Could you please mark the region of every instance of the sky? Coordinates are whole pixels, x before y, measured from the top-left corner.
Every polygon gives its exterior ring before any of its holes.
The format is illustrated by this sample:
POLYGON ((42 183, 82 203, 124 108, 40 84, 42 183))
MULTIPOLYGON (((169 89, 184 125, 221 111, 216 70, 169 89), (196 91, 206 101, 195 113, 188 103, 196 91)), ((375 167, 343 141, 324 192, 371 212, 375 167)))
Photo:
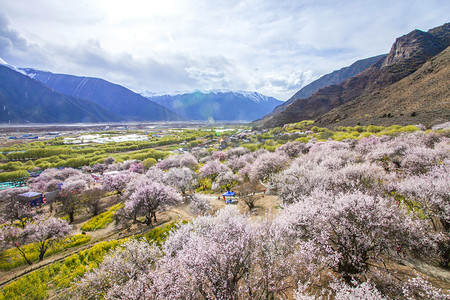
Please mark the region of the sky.
POLYGON ((450 1, 446 0, 330 0, 149 0, 145 1, 133 0, 0 0, 0 57, 11 65, 73 75, 97 77, 122 85, 136 92, 148 91, 157 93, 166 92, 219 89, 255 91, 285 101, 305 85, 325 74, 349 65, 357 60, 389 52, 396 38, 415 29, 426 30, 449 22, 450 1))

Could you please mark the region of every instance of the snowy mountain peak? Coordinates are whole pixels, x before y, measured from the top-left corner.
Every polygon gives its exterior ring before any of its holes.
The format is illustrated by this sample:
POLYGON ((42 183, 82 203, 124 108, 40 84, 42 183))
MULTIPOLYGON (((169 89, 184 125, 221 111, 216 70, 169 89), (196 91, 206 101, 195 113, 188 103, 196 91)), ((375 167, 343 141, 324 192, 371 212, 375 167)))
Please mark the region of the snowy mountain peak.
POLYGON ((23 74, 26 75, 23 71, 20 70, 16 67, 7 63, 7 62, 0 57, 0 65, 6 66, 7 67, 15 71, 23 74))
POLYGON ((0 57, 0 64, 3 65, 9 65, 7 62, 0 57))
POLYGON ((174 96, 190 94, 198 93, 205 94, 212 94, 216 95, 221 94, 228 94, 241 95, 250 100, 257 103, 266 102, 270 100, 276 100, 275 98, 266 96, 261 94, 257 92, 240 90, 234 91, 223 89, 201 90, 197 89, 192 91, 183 91, 161 92, 157 92, 145 91, 139 94, 145 97, 150 98, 155 97, 170 96, 174 96))

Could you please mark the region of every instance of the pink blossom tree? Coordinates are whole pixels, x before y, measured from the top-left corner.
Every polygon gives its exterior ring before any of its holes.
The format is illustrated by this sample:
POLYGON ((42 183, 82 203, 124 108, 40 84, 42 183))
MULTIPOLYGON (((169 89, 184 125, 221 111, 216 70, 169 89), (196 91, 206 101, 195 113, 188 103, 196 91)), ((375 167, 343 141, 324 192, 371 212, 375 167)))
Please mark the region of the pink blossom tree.
POLYGON ((247 165, 253 162, 255 158, 252 154, 248 153, 241 156, 232 156, 226 161, 226 165, 235 173, 247 165))
POLYGON ((79 170, 70 168, 65 168, 61 170, 55 169, 48 169, 42 172, 38 177, 30 179, 29 184, 31 189, 34 189, 43 192, 59 191, 58 200, 61 202, 63 210, 69 215, 71 222, 73 222, 74 215, 80 203, 79 199, 76 195, 85 190, 92 184, 93 180, 89 174, 85 174, 79 170))
POLYGON ((447 165, 443 164, 432 169, 429 173, 410 176, 396 185, 397 190, 406 197, 404 203, 412 209, 420 205, 420 212, 426 215, 433 225, 434 231, 442 233, 442 237, 439 244, 441 256, 441 265, 444 267, 448 266, 450 262, 450 173, 450 169, 447 165))
POLYGON ((173 187, 177 189, 184 197, 186 194, 186 192, 192 190, 197 183, 196 173, 190 169, 186 167, 180 168, 172 168, 167 171, 164 175, 163 181, 173 187))
POLYGON ((121 172, 116 174, 106 175, 102 178, 102 186, 103 186, 105 190, 112 191, 116 191, 118 195, 122 195, 127 184, 130 182, 131 176, 129 172, 121 172))
POLYGON ((72 177, 75 178, 82 178, 86 183, 88 185, 92 184, 92 179, 89 174, 85 174, 79 170, 71 168, 65 168, 61 170, 57 169, 47 169, 42 172, 39 176, 34 178, 30 178, 28 182, 30 189, 39 191, 40 192, 47 192, 56 191, 58 188, 58 184, 62 183, 72 177))
POLYGON ((191 154, 198 160, 205 157, 210 156, 210 152, 207 150, 203 148, 202 148, 197 147, 192 149, 191 154))
POLYGON ((31 266, 33 262, 27 257, 27 252, 22 247, 30 243, 31 239, 29 233, 26 229, 26 226, 22 228, 13 224, 8 225, 4 225, 1 229, 2 235, 3 240, 2 241, 4 245, 2 248, 6 248, 13 247, 17 249, 25 261, 31 266))
POLYGON ((240 177, 232 172, 231 170, 227 170, 229 171, 219 173, 212 185, 212 189, 217 191, 218 190, 227 189, 225 190, 230 191, 232 187, 242 181, 240 177))
POLYGON ((211 155, 212 155, 212 159, 214 160, 218 160, 222 162, 226 160, 228 157, 227 153, 226 153, 222 151, 213 151, 211 155))
POLYGON ((33 216, 33 211, 30 209, 29 204, 25 199, 21 199, 21 198, 17 196, 23 193, 28 192, 28 188, 11 188, 0 191, 0 199, 4 206, 3 207, 2 216, 3 220, 8 221, 12 223, 16 221, 20 223, 21 227, 25 227, 26 222, 33 216))
POLYGON ((243 180, 243 181, 247 182, 251 180, 250 175, 251 177, 251 169, 252 165, 250 164, 246 164, 245 166, 240 169, 238 173, 239 175, 243 180))
POLYGON ((332 175, 332 179, 333 191, 349 192, 358 190, 362 192, 381 195, 385 193, 389 182, 394 182, 398 179, 395 173, 388 173, 381 167, 375 164, 363 163, 349 163, 341 169, 336 172, 332 175))
MULTIPOLYGON (((330 298, 338 300, 351 300, 362 299, 381 300, 385 300, 390 299, 382 295, 382 293, 370 282, 364 282, 359 284, 356 282, 353 284, 348 284, 342 281, 338 281, 336 282, 332 282, 329 287, 323 288, 318 294, 326 295, 330 298)), ((306 291, 308 285, 299 285, 294 295, 294 300, 310 300, 321 299, 313 295, 309 295, 306 291)))
POLYGON ((146 175, 147 178, 152 180, 155 181, 162 182, 164 179, 164 174, 166 173, 159 168, 155 166, 150 168, 149 168, 145 175, 146 175))
POLYGON ((62 211, 64 211, 68 216, 71 224, 74 220, 74 216, 82 204, 80 194, 86 190, 87 190, 88 186, 84 176, 77 177, 73 176, 64 181, 60 186, 60 190, 58 199, 61 204, 62 211))
POLYGON ((290 157, 290 158, 294 158, 297 157, 302 154, 305 149, 305 144, 301 142, 297 141, 293 141, 295 142, 289 142, 281 146, 276 149, 276 152, 280 152, 284 153, 290 157))
POLYGON ((60 240, 70 233, 72 227, 64 220, 52 217, 46 218, 41 217, 37 217, 24 229, 31 240, 36 243, 39 254, 39 261, 42 261, 46 252, 52 245, 60 240))
POLYGON ((83 278, 76 284, 75 292, 72 296, 77 299, 100 298, 104 297, 107 299, 154 299, 156 287, 153 286, 152 277, 154 269, 158 260, 163 255, 158 247, 147 242, 132 239, 117 247, 104 258, 100 266, 85 274, 83 278))
POLYGON ((92 166, 90 171, 93 173, 103 174, 108 168, 109 166, 109 164, 103 163, 97 163, 92 166))
POLYGON ((61 176, 61 171, 56 169, 45 169, 39 176, 28 180, 28 184, 31 189, 41 192, 47 192, 56 191, 58 187, 58 183, 63 182, 66 178, 65 176, 61 176))
POLYGON ((265 153, 258 156, 252 164, 251 169, 250 178, 253 179, 264 181, 268 180, 271 176, 279 172, 284 169, 288 161, 287 155, 280 153, 272 153, 268 152, 270 153, 265 153))
POLYGON ((118 164, 119 166, 119 170, 125 171, 126 170, 130 171, 131 172, 129 169, 136 164, 140 163, 140 161, 133 159, 129 159, 131 160, 127 160, 120 164, 118 164))
POLYGON ((394 249, 400 246, 406 252, 417 255, 429 256, 435 253, 435 238, 427 224, 419 219, 414 218, 385 198, 366 195, 362 193, 354 193, 333 195, 332 193, 316 192, 310 196, 304 197, 298 202, 286 208, 280 217, 284 219, 286 224, 283 235, 293 235, 300 239, 312 240, 324 255, 332 256, 335 263, 329 266, 339 272, 349 283, 353 274, 358 274, 367 270, 369 259, 376 260, 380 258, 379 254, 389 249, 394 249))
POLYGON ((194 168, 198 163, 197 159, 191 154, 187 153, 188 154, 175 155, 171 155, 167 157, 163 160, 159 162, 158 162, 157 166, 163 170, 167 170, 174 167, 185 167, 194 168))
POLYGON ((114 158, 110 156, 110 157, 105 158, 103 161, 104 164, 110 165, 114 163, 115 161, 115 159, 114 158))
POLYGON ((71 227, 66 221, 53 217, 45 218, 42 216, 37 216, 32 221, 28 222, 24 228, 18 227, 12 224, 2 228, 2 231, 4 242, 8 245, 16 248, 27 263, 31 266, 32 262, 27 256, 27 252, 22 248, 29 243, 36 243, 37 247, 36 248, 39 252, 39 262, 43 259, 46 252, 51 245, 65 236, 70 232, 71 227))
POLYGON ((251 151, 247 148, 243 147, 235 147, 226 150, 226 155, 227 153, 228 158, 235 156, 235 157, 239 157, 249 153, 251 151))
POLYGON ((212 210, 212 207, 209 200, 203 195, 195 194, 191 196, 189 200, 190 200, 189 208, 191 213, 195 215, 204 215, 208 213, 208 212, 212 210))
POLYGON ((283 202, 286 204, 298 202, 303 196, 311 194, 315 190, 321 188, 326 189, 330 189, 332 185, 332 173, 325 167, 317 165, 310 161, 306 162, 296 160, 290 167, 274 177, 273 181, 275 187, 283 202))
POLYGON ((230 169, 225 165, 217 160, 211 160, 199 169, 200 176, 203 178, 208 178, 212 180, 213 181, 215 181, 217 177, 220 173, 228 171, 230 169))
POLYGON ((131 195, 129 199, 125 200, 123 212, 126 219, 130 219, 136 222, 142 223, 150 226, 152 223, 157 221, 156 216, 156 212, 165 210, 167 206, 174 205, 182 203, 182 197, 172 188, 162 183, 148 180, 144 180, 141 184, 131 195), (142 215, 145 220, 139 220, 142 215))
POLYGON ((172 263, 178 267, 174 273, 165 273, 166 281, 172 282, 165 289, 167 293, 166 297, 171 298, 171 294, 176 294, 181 285, 173 283, 175 278, 183 278, 190 279, 181 284, 188 286, 194 298, 219 299, 238 299, 240 283, 245 281, 245 277, 251 267, 253 251, 254 236, 248 218, 237 213, 235 207, 228 207, 218 212, 216 216, 208 216, 200 217, 185 225, 169 236, 164 246, 163 250, 166 255, 163 263, 168 264, 172 263))
POLYGON ((138 173, 142 173, 144 172, 144 168, 142 162, 137 162, 131 165, 130 166, 128 170, 131 172, 138 173))
POLYGON ((427 299, 444 300, 450 298, 450 292, 445 292, 441 289, 434 286, 428 281, 421 276, 417 276, 410 279, 404 284, 402 289, 404 296, 408 299, 427 299))
POLYGON ((294 289, 299 284, 314 283, 320 278, 320 274, 330 262, 328 256, 321 255, 313 241, 301 240, 293 236, 283 234, 285 226, 289 226, 283 218, 276 218, 272 221, 267 217, 257 224, 254 230, 255 236, 255 240, 253 262, 252 268, 249 273, 249 277, 246 289, 248 294, 258 299, 275 299, 283 297, 287 291, 294 289))

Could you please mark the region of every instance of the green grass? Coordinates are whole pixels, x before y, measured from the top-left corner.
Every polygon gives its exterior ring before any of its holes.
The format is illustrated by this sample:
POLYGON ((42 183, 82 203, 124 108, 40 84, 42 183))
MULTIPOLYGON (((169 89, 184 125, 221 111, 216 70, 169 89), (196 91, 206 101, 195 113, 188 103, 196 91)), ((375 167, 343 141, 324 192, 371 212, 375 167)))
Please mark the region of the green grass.
POLYGON ((118 204, 113 206, 107 211, 92 218, 81 226, 81 230, 86 231, 92 231, 104 228, 114 220, 114 216, 118 209, 119 209, 123 206, 121 202, 118 204))

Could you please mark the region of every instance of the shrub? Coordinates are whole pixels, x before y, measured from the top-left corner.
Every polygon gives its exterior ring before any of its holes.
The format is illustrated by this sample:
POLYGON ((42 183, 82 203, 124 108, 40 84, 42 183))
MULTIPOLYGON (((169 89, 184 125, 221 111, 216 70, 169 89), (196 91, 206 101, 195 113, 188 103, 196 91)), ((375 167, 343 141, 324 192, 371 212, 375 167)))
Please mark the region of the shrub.
POLYGON ((259 149, 258 145, 254 144, 242 144, 241 146, 246 148, 250 150, 252 152, 253 152, 259 149))
POLYGON ((107 211, 92 218, 81 226, 81 230, 86 231, 93 231, 104 228, 110 223, 114 220, 114 216, 117 210, 124 206, 120 203, 112 207, 107 211))
POLYGON ((370 125, 367 127, 367 131, 370 132, 375 133, 380 132, 383 128, 382 126, 378 126, 370 125))
POLYGON ((320 140, 328 140, 328 139, 333 137, 334 136, 334 132, 330 131, 327 129, 323 130, 322 130, 318 133, 317 138, 320 140))
POLYGON ((148 169, 156 165, 157 164, 157 160, 154 158, 145 158, 147 159, 143 160, 142 164, 143 164, 144 169, 148 169))
POLYGON ((321 132, 327 131, 329 130, 325 128, 321 128, 317 126, 315 126, 311 128, 312 131, 316 133, 321 132))
POLYGON ((27 171, 23 170, 17 170, 19 171, 6 172, 0 173, 0 182, 4 182, 22 180, 26 179, 29 177, 29 173, 27 171))

